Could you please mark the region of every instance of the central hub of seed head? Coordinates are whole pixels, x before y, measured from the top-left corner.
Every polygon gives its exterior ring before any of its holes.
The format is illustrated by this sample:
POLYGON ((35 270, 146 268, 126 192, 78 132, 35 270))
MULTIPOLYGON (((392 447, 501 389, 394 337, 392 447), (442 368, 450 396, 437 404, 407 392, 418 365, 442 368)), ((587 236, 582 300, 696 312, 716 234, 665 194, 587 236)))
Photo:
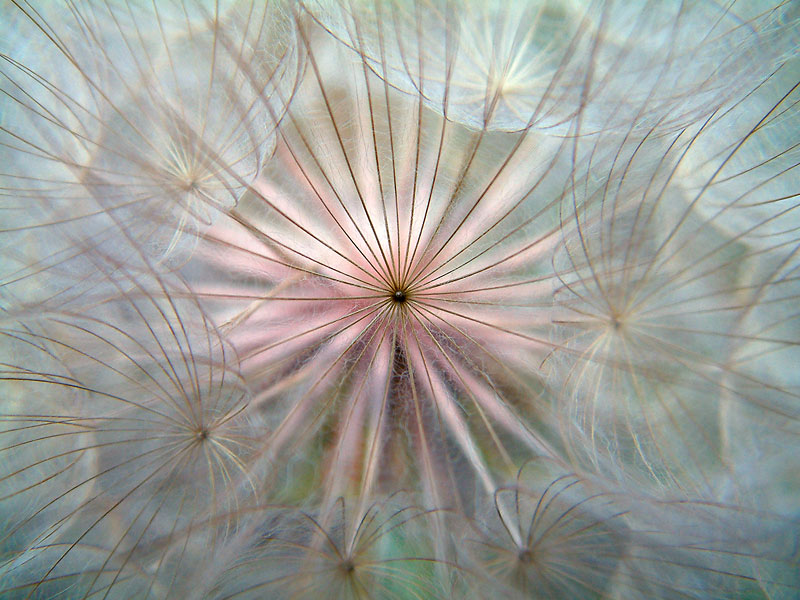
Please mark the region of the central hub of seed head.
POLYGON ((399 304, 405 302, 407 297, 405 291, 399 289, 394 292, 392 299, 393 301, 399 304))

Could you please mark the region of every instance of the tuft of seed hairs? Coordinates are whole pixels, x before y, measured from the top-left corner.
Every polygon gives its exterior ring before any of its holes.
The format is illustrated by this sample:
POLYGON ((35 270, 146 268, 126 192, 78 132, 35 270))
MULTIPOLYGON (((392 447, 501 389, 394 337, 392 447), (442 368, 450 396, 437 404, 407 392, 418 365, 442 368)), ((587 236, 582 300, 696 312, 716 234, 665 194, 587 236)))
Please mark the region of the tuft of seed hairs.
POLYGON ((0 0, 0 598, 425 600, 458 598, 787 600, 800 596, 800 199, 800 8, 792 1, 573 0, 0 0))

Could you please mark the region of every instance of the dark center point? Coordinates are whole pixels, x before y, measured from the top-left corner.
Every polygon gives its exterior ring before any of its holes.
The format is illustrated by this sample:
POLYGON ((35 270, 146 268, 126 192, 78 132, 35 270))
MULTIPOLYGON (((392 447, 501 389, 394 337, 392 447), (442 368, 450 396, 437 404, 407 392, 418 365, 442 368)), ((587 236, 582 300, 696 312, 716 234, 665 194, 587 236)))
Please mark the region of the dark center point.
POLYGON ((522 549, 518 550, 517 556, 519 561, 526 564, 531 562, 533 558, 532 552, 527 547, 522 549))
POLYGON ((402 290, 396 290, 393 295, 393 300, 398 303, 402 303, 405 302, 406 298, 406 293, 402 290))

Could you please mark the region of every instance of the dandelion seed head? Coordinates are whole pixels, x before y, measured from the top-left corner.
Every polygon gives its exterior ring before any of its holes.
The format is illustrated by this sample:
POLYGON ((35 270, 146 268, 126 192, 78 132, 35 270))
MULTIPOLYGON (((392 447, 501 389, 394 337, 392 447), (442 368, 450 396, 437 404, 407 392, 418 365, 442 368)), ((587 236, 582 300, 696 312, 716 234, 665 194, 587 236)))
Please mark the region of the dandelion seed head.
POLYGON ((411 598, 788 598, 797 596, 798 348, 797 103, 795 2, 622 1, 280 0, 72 0, 67 3, 1 1, 0 112, 0 596, 20 597, 407 600, 411 598))
POLYGON ((613 512, 613 498, 545 461, 537 461, 523 467, 513 485, 499 488, 495 494, 495 505, 490 508, 492 519, 481 516, 480 521, 493 524, 489 528, 477 524, 464 536, 463 548, 474 571, 470 572, 482 594, 496 588, 513 598, 542 598, 586 594, 602 594, 615 575, 619 559, 624 553, 629 533, 621 517, 613 512))

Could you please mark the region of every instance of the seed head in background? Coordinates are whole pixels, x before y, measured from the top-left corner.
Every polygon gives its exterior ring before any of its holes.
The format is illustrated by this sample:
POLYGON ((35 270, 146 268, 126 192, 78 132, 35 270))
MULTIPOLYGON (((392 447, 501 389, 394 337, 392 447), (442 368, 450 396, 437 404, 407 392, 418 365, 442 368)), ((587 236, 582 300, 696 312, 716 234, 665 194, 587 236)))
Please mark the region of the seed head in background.
POLYGON ((4 189, 13 201, 4 209, 8 254, 19 256, 17 268, 7 264, 6 285, 18 284, 46 269, 50 281, 59 281, 52 293, 63 293, 68 283, 89 278, 92 265, 81 260, 87 244, 107 254, 122 253, 117 259, 130 261, 129 247, 132 243, 169 267, 180 265, 190 254, 198 233, 235 204, 275 146, 275 117, 283 113, 274 90, 283 85, 290 96, 298 62, 292 45, 287 42, 286 15, 275 3, 202 3, 98 2, 19 4, 5 1, 2 6, 5 26, 0 44, 3 52, 3 143, 9 154, 3 172, 4 189))
POLYGON ((792 598, 798 594, 798 483, 797 278, 797 7, 791 3, 622 2, 156 2, 83 0, 59 4, 7 2, 2 5, 2 194, 2 409, 0 492, 0 591, 7 597, 259 598, 792 598))

